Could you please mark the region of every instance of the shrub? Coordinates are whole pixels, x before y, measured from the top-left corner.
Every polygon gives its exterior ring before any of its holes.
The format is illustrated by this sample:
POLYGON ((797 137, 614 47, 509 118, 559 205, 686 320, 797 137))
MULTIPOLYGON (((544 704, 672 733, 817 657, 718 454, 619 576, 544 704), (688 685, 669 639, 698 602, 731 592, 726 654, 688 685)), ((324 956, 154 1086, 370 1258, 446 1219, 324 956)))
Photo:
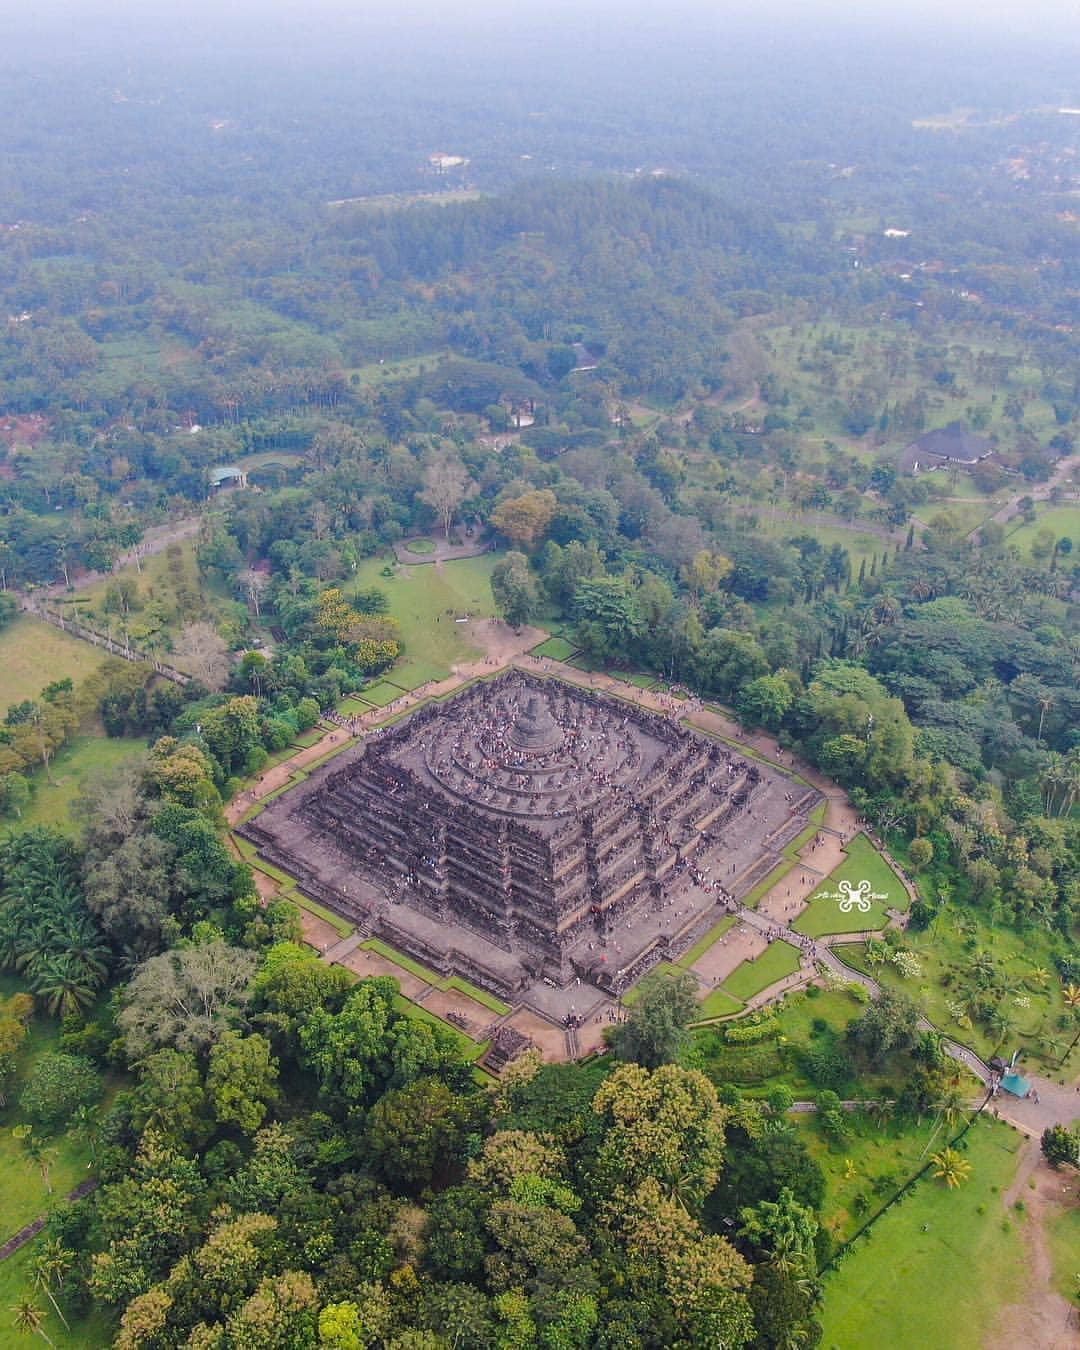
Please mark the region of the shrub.
POLYGON ((19 1098, 22 1108, 32 1121, 47 1128, 61 1124, 81 1106, 91 1104, 100 1098, 103 1088, 102 1078, 91 1061, 81 1056, 62 1053, 53 1053, 40 1056, 19 1098))

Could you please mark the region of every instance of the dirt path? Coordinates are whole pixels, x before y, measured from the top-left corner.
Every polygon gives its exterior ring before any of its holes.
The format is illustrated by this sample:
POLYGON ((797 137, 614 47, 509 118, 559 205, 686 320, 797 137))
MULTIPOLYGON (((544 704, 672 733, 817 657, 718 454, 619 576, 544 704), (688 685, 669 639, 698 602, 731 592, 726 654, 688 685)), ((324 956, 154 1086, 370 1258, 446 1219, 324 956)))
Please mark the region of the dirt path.
MULTIPOLYGON (((112 574, 126 567, 140 563, 146 557, 162 552, 172 544, 190 538, 198 532, 202 516, 191 516, 149 528, 144 532, 143 539, 132 549, 118 556, 112 569, 112 574)), ((87 571, 71 578, 70 585, 60 582, 44 587, 35 588, 27 597, 27 604, 46 598, 54 598, 66 595, 70 592, 86 589, 107 578, 111 573, 92 571, 87 571)))
POLYGON ((1077 1310, 1052 1287, 1053 1265, 1045 1229, 1046 1221, 1062 1206, 1063 1194, 1071 1190, 1069 1177, 1049 1167, 1042 1157, 1039 1141, 1031 1137, 1024 1146, 1016 1178, 1002 1199, 1004 1208, 1011 1221, 1015 1216, 1014 1205, 1018 1200, 1024 1203, 1025 1215, 1022 1234, 1026 1253, 1025 1272, 1025 1296, 1022 1302, 1003 1307, 987 1350, 1014 1350, 1021 1345, 1027 1350, 1065 1350, 1079 1344, 1077 1310))

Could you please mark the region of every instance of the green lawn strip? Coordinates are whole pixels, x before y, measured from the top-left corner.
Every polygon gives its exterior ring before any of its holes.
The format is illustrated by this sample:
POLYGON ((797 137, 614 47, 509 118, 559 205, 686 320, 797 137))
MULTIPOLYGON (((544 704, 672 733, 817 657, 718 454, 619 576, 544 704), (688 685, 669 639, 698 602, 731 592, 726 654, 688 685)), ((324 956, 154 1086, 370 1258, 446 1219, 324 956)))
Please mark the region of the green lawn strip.
POLYGON ((490 1048, 491 1041, 476 1042, 463 1031, 400 994, 396 994, 393 1001, 394 1008, 417 1021, 424 1021, 442 1028, 453 1036, 460 1044, 463 1055, 468 1061, 476 1061, 490 1048))
POLYGON ((321 724, 317 725, 297 735, 293 740, 293 746, 304 750, 317 743, 326 732, 327 728, 321 724))
POLYGON ((1058 1292, 1068 1299, 1075 1300, 1080 1289, 1080 1201, 1074 1185, 1068 1196, 1063 1196, 1061 1203, 1067 1207, 1047 1217, 1045 1227, 1053 1268, 1053 1283, 1058 1292))
POLYGON ((529 654, 535 657, 547 658, 563 662, 568 661, 580 649, 561 636, 551 636, 532 649, 529 654))
POLYGON ((504 1016, 510 1014, 511 1008, 495 996, 470 983, 461 977, 455 975, 449 977, 438 986, 441 990, 452 989, 465 995, 479 1003, 487 1009, 499 1016, 504 1016))
POLYGON ((907 910, 909 903, 908 893, 901 880, 864 834, 859 833, 846 846, 847 857, 810 897, 809 904, 792 926, 798 932, 813 937, 830 934, 881 930, 887 923, 887 909, 907 910), (847 913, 842 912, 836 897, 841 882, 846 880, 854 889, 864 880, 869 882, 872 892, 886 896, 885 900, 872 900, 870 909, 864 913, 856 907, 847 913))
POLYGON ((758 882, 754 886, 740 902, 748 908, 754 909, 774 885, 796 866, 798 860, 784 857, 758 882))
POLYGON ((356 717, 364 716, 374 710, 375 705, 355 695, 351 695, 340 702, 337 711, 345 716, 356 717))
POLYGON ((965 1156, 972 1165, 971 1178, 953 1191, 928 1176, 874 1225, 867 1238, 859 1240, 825 1282, 823 1308, 817 1313, 823 1325, 822 1350, 846 1350, 875 1343, 893 1350, 920 1350, 927 1346, 948 1346, 950 1350, 979 1350, 987 1344, 999 1309, 1022 1298, 1027 1267, 1018 1223, 1002 1212, 1001 1197, 1016 1171, 1019 1136, 1003 1125, 980 1120, 965 1137, 965 1156))
POLYGON ((408 690, 385 681, 380 681, 373 685, 366 687, 362 692, 362 699, 376 708, 383 708, 403 696, 408 690))
POLYGON ((702 1020, 712 1019, 730 1016, 739 1012, 745 1007, 744 1003, 721 988, 716 988, 704 999, 701 1005, 702 1020))
POLYGON ((407 971, 426 983, 439 988, 443 977, 433 970, 394 948, 380 939, 374 937, 366 940, 361 944, 361 950, 369 950, 407 971))
POLYGON ((729 915, 723 918, 716 924, 681 957, 675 963, 679 968, 687 969, 695 963, 712 945, 738 922, 737 916, 729 915))
POLYGON ((281 888, 278 898, 285 899, 328 923, 344 938, 355 932, 355 925, 301 892, 295 878, 274 865, 259 858, 256 846, 239 835, 233 834, 233 839, 246 862, 255 870, 278 882, 281 888))
POLYGON ((101 773, 109 774, 125 762, 146 750, 147 741, 131 738, 109 738, 102 736, 89 735, 77 737, 56 752, 50 766, 53 782, 39 768, 30 771, 33 795, 20 816, 3 822, 7 828, 17 830, 38 826, 47 826, 69 834, 76 832, 77 826, 72 817, 71 808, 86 782, 101 773))
POLYGON ((799 970, 800 954, 798 949, 785 941, 775 941, 755 959, 742 962, 722 983, 721 988, 732 997, 744 1001, 748 1000, 766 988, 799 970))

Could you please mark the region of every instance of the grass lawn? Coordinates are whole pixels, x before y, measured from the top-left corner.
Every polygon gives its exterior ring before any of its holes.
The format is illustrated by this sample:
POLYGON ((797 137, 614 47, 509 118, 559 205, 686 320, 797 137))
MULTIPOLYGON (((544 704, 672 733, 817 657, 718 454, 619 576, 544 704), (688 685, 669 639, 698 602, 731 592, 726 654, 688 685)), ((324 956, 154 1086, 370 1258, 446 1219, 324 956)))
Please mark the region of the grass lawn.
POLYGON ((800 962, 798 949, 786 941, 775 941, 754 960, 742 962, 723 982, 721 988, 735 999, 746 1001, 764 989, 798 970, 800 962))
POLYGON ((847 846, 847 858, 810 897, 809 904, 793 925, 794 930, 809 937, 817 937, 827 934, 881 930, 886 924, 886 910, 891 907, 905 912, 909 904, 907 891, 894 871, 863 834, 857 834, 847 846), (867 880, 874 898, 868 911, 864 912, 855 906, 846 914, 840 908, 841 883, 846 882, 854 889, 867 880))
MULTIPOLYGON (((454 560, 438 565, 396 568, 392 577, 380 575, 387 564, 385 558, 367 559, 359 566, 352 591, 376 587, 388 597, 390 615, 399 622, 404 654, 388 676, 394 683, 410 689, 427 682, 448 677, 454 664, 477 659, 482 653, 468 642, 464 624, 455 623, 456 617, 491 617, 495 614, 489 579, 499 555, 488 553, 478 557, 454 560)), ((371 698, 371 691, 363 691, 363 698, 371 698)))
POLYGON ((364 689, 360 697, 364 703, 369 704, 377 708, 381 708, 386 706, 402 696, 406 689, 386 681, 380 681, 364 689))
POLYGON ((99 669, 107 657, 105 653, 91 644, 73 637, 39 620, 22 615, 0 631, 0 717, 13 704, 37 697, 47 683, 69 677, 77 684, 99 669))
MULTIPOLYGON (((150 600, 162 602, 168 617, 161 630, 168 642, 175 642, 186 622, 205 619, 215 623, 221 604, 231 600, 225 583, 211 584, 200 578, 195 557, 195 540, 188 538, 180 542, 182 558, 178 584, 170 565, 170 558, 166 551, 150 555, 141 562, 141 571, 134 566, 127 567, 62 600, 62 604, 76 616, 91 610, 94 616, 92 626, 105 632, 109 624, 102 611, 107 589, 118 578, 123 577, 135 582, 142 608, 131 615, 129 621, 133 634, 133 646, 139 646, 136 637, 145 617, 143 611, 150 600), (195 612, 189 611, 186 619, 180 615, 178 591, 185 588, 199 600, 195 612)), ((111 616, 112 635, 116 638, 122 636, 118 616, 111 616)), ((162 658, 182 668, 183 662, 176 662, 163 650, 162 658)), ((87 645, 92 654, 96 649, 87 645)))
MULTIPOLYGON (((0 1109, 0 1243, 15 1234, 27 1223, 61 1203, 64 1196, 87 1178, 90 1154, 86 1143, 60 1133, 49 1141, 57 1151, 50 1175, 53 1192, 49 1193, 38 1167, 27 1164, 21 1141, 13 1138, 12 1129, 27 1120, 18 1105, 19 1094, 34 1064, 41 1055, 57 1050, 60 1024, 43 1014, 35 1014, 25 1038, 16 1053, 16 1077, 9 1089, 7 1106, 0 1109)), ((6 998, 26 988, 18 977, 5 975, 0 978, 0 997, 6 998)), ((0 1326, 6 1306, 0 1303, 0 1326)), ((6 1268, 6 1263, 0 1263, 0 1273, 6 1268)))
MULTIPOLYGON (((1027 555, 1037 534, 1044 529, 1050 529, 1056 538, 1069 537, 1075 545, 1080 546, 1080 505, 1074 504, 1040 509, 1033 524, 1009 522, 1006 526, 1008 544, 1021 550, 1022 554, 1027 555)), ((1059 567, 1071 565, 1076 549, 1073 554, 1059 559, 1059 567)))
POLYGON ((42 1329, 53 1345, 62 1350, 101 1350, 112 1345, 116 1330, 101 1311, 95 1311, 91 1316, 81 1319, 68 1318, 71 1325, 70 1332, 65 1330, 48 1300, 39 1293, 34 1285, 31 1268, 35 1244, 31 1242, 0 1264, 0 1343, 10 1348, 46 1344, 38 1335, 18 1332, 14 1327, 11 1308, 23 1299, 34 1298, 46 1315, 42 1329))
MULTIPOLYGON (((722 1026, 699 1025, 694 1034, 694 1061, 718 1084, 733 1083, 750 1096, 762 1096, 778 1084, 787 1087, 799 1100, 813 1097, 818 1090, 803 1069, 802 1051, 830 1049, 840 1040, 850 1022, 860 1015, 864 1007, 847 990, 823 990, 812 988, 790 993, 771 1010, 775 1035, 753 1043, 728 1043, 722 1026)), ((872 1096, 882 1092, 895 1096, 896 1074, 887 1064, 882 1072, 864 1075, 844 1085, 843 1095, 872 1096)), ((715 1016, 727 1011, 718 1001, 715 1016)), ((711 1005, 707 999, 703 1011, 711 1005)))
POLYGON ((1053 1266, 1053 1283, 1058 1292, 1064 1296, 1075 1301, 1080 1292, 1080 1198, 1074 1184, 1066 1207, 1048 1219, 1046 1229, 1053 1266))
POLYGON ((51 765, 54 783, 50 784, 44 773, 37 770, 33 775, 34 795, 19 819, 8 822, 11 828, 18 829, 36 826, 49 826, 71 833, 77 828, 71 817, 71 807, 86 781, 99 772, 109 772, 146 749, 146 741, 139 739, 82 736, 76 738, 56 754, 51 765))
POLYGON ((1024 1277, 1024 1254, 1019 1229, 1002 1211, 1001 1196, 1015 1172, 1019 1136, 1006 1126, 981 1121, 968 1133, 966 1156, 973 1166, 970 1180, 954 1192, 928 1177, 873 1227, 868 1240, 859 1242, 826 1281, 820 1319, 823 1325, 822 1350, 849 1350, 870 1344, 886 1350, 921 1350, 928 1346, 948 1346, 950 1350, 978 1350, 987 1344, 997 1308, 1020 1299, 1024 1277))
POLYGON ((727 993, 721 988, 716 988, 704 999, 701 1005, 701 1016, 705 1019, 724 1017, 729 1016, 740 1011, 744 1005, 740 1000, 727 993))
POLYGON ((574 644, 559 636, 552 636, 532 649, 530 655, 564 662, 569 660, 578 649, 574 644))
POLYGON ((403 546, 409 553, 421 556, 427 556, 436 552, 436 544, 431 539, 419 537, 405 541, 403 546))

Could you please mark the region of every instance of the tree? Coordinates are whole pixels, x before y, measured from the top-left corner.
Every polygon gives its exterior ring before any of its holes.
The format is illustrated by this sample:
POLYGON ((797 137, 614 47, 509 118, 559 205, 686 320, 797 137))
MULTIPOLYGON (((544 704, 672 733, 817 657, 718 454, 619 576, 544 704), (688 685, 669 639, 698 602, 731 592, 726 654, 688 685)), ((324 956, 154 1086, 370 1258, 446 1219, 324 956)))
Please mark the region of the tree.
POLYGON ((609 1041, 617 1057, 653 1069, 676 1060, 687 1042, 689 1022, 699 1013, 697 980, 687 972, 682 972, 673 978, 657 973, 647 976, 638 986, 638 997, 626 1020, 614 1027, 609 1041))
POLYGON ((10 1308, 14 1315, 14 1325, 18 1330, 40 1335, 51 1347, 54 1343, 44 1330, 44 1314, 38 1304, 31 1298, 24 1298, 10 1308))
POLYGON ((919 1014, 916 1005, 906 996, 886 987, 875 1002, 871 1003, 859 1019, 850 1026, 849 1033, 851 1040, 865 1052, 871 1063, 879 1065, 890 1052, 906 1050, 914 1043, 917 1032, 919 1014))
POLYGON ((127 1039, 129 1054, 136 1059, 155 1047, 200 1049, 215 1042, 240 1017, 250 995, 249 985, 259 960, 255 953, 214 941, 202 945, 173 950, 140 964, 125 993, 125 1006, 117 1020, 127 1039))
POLYGON ((554 493, 547 489, 533 489, 518 497, 505 500, 491 513, 490 522, 497 531, 506 537, 515 548, 528 552, 537 546, 546 533, 553 517, 558 503, 554 493))
POLYGON ((932 1156, 935 1178, 942 1180, 948 1189, 956 1189, 964 1182, 969 1179, 972 1169, 971 1163, 958 1152, 949 1146, 932 1156))
POLYGON ((278 1096, 278 1061, 270 1054, 270 1044, 262 1035, 254 1034, 244 1037, 227 1030, 211 1049, 206 1086, 217 1120, 223 1125, 234 1124, 246 1134, 254 1134, 262 1125, 268 1109, 278 1096))
POLYGON ((597 1091, 592 1107, 607 1128, 597 1157, 596 1174, 601 1196, 634 1189, 647 1178, 655 1179, 664 1190, 689 1208, 698 1207, 717 1182, 723 1153, 725 1112, 710 1081, 700 1072, 666 1065, 651 1072, 635 1064, 623 1064, 615 1069, 597 1091))
POLYGON ((384 1094, 371 1110, 367 1138, 371 1156, 390 1184, 413 1192, 444 1182, 458 1163, 464 1148, 466 1131, 474 1122, 469 1103, 437 1079, 421 1078, 403 1088, 384 1094))
POLYGON ((432 462, 424 472, 424 486, 417 496, 437 512, 445 534, 448 540, 455 512, 462 502, 476 491, 476 484, 471 480, 465 467, 460 461, 452 458, 444 458, 432 462))
POLYGON ((1041 1136, 1041 1146, 1043 1154, 1049 1164, 1056 1169, 1064 1165, 1080 1166, 1080 1132, 1060 1123, 1046 1129, 1041 1136))
POLYGON ((175 647, 175 663, 181 669, 189 673, 210 691, 218 691, 224 688, 229 672, 228 646, 210 622, 196 621, 182 628, 175 647))
POLYGON ((932 842, 924 837, 913 839, 909 847, 909 854, 912 865, 916 870, 923 871, 934 859, 934 850, 932 842))
POLYGON ((101 1075, 90 1061, 82 1057, 58 1052, 41 1055, 37 1061, 20 1097, 20 1105, 31 1120, 47 1128, 55 1127, 69 1118, 80 1106, 89 1104, 99 1099, 103 1090, 101 1075))
POLYGON ((815 1243, 819 1225, 812 1209, 797 1202, 789 1188, 782 1188, 776 1201, 761 1201, 756 1206, 743 1208, 740 1212, 741 1225, 738 1235, 766 1255, 770 1263, 794 1275, 811 1276, 816 1273, 815 1243))
POLYGON ((524 554, 511 550, 491 571, 491 588, 496 607, 506 621, 516 628, 521 627, 537 614, 542 604, 541 588, 524 554))
POLYGON ((794 695, 789 680, 781 674, 759 676, 742 688, 736 698, 736 709, 743 725, 760 726, 776 731, 794 701, 794 695))

